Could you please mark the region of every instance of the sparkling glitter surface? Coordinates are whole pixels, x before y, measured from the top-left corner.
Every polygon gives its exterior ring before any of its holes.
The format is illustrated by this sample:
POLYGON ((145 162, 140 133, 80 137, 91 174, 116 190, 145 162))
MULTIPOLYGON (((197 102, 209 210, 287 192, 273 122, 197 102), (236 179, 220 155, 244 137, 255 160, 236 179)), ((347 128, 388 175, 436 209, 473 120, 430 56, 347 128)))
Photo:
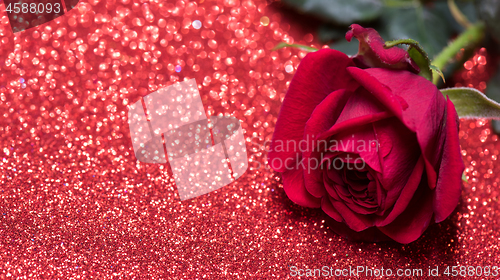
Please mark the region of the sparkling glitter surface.
MULTIPOLYGON (((461 202, 455 213, 443 223, 433 226, 417 241, 409 245, 390 243, 356 243, 337 236, 328 227, 327 217, 319 210, 302 208, 290 202, 283 191, 279 175, 265 167, 265 140, 270 140, 280 105, 292 77, 305 52, 293 49, 271 50, 279 42, 310 44, 319 47, 312 35, 268 6, 266 1, 216 0, 185 1, 91 0, 80 2, 76 8, 47 24, 12 35, 5 11, 0 24, 0 223, 0 278, 43 278, 238 279, 287 279, 292 265, 302 269, 327 267, 340 268, 361 265, 379 268, 423 268, 451 265, 499 266, 500 221, 499 192, 498 136, 491 134, 487 120, 462 121, 460 136, 469 184, 465 185, 461 202), (209 194, 181 202, 168 164, 147 164, 137 161, 134 155, 127 120, 127 106, 162 87, 195 77, 207 116, 231 115, 240 119, 246 136, 250 168, 238 181, 209 194)), ((467 69, 458 75, 457 82, 484 90, 490 61, 485 50, 481 51, 463 66, 467 69)))

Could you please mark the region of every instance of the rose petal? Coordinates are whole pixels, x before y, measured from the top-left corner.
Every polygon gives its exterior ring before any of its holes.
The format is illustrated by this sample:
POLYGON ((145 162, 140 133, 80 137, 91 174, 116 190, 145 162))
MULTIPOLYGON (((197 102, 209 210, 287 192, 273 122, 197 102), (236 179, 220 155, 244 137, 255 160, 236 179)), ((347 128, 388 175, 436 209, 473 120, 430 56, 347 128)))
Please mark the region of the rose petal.
POLYGON ((346 201, 350 199, 350 194, 347 189, 347 185, 345 183, 342 178, 342 175, 338 174, 341 182, 340 184, 328 178, 325 178, 325 189, 326 189, 331 201, 346 201))
POLYGON ((383 159, 385 157, 391 152, 393 144, 391 139, 386 132, 382 131, 378 132, 377 130, 377 133, 378 147, 380 151, 380 155, 383 159))
POLYGON ((426 157, 424 157, 425 166, 428 182, 429 188, 433 189, 436 187, 437 181, 437 173, 434 168, 434 167, 426 157))
POLYGON ((407 207, 421 182, 424 169, 424 161, 422 156, 420 158, 412 172, 409 179, 399 195, 396 202, 392 208, 392 210, 386 217, 382 218, 376 222, 376 226, 380 227, 385 226, 394 221, 407 207))
POLYGON ((282 173, 283 183, 283 187, 285 192, 290 199, 295 203, 305 207, 315 208, 319 208, 321 205, 321 200, 311 195, 306 189, 304 183, 303 174, 303 170, 291 169, 293 170, 287 170, 282 173))
MULTIPOLYGON (((272 166, 273 159, 279 158, 281 163, 290 158, 295 160, 296 154, 300 151, 280 151, 275 148, 281 144, 286 143, 286 140, 298 142, 303 138, 305 126, 313 111, 329 94, 339 89, 345 89, 353 92, 358 85, 352 82, 352 79, 345 69, 349 66, 355 65, 348 56, 338 51, 329 49, 324 49, 316 52, 310 53, 302 60, 291 83, 280 110, 278 119, 268 155, 270 161, 271 167, 277 171, 284 172, 284 166, 272 166)), ((335 105, 342 108, 344 104, 335 105)))
POLYGON ((394 240, 400 243, 407 244, 414 241, 420 237, 430 224, 433 215, 432 196, 432 190, 428 189, 426 181, 422 180, 416 192, 405 210, 391 223, 382 227, 378 227, 379 230, 394 240))
POLYGON ((465 167, 461 156, 458 133, 458 117, 452 102, 448 98, 447 103, 446 139, 444 143, 443 153, 441 163, 439 170, 439 176, 435 190, 434 205, 435 221, 438 223, 442 221, 448 217, 456 207, 460 199, 462 181, 461 177, 465 167))
MULTIPOLYGON (((348 92, 344 89, 340 89, 331 93, 315 108, 310 117, 306 123, 304 135, 315 136, 326 131, 334 125, 342 112, 353 93, 348 92)), ((314 140, 311 136, 310 142, 314 140)))
MULTIPOLYGON (((391 92, 391 88, 381 83, 378 79, 378 77, 374 77, 371 73, 367 71, 368 69, 364 70, 356 67, 348 67, 347 70, 355 80, 359 83, 379 101, 385 106, 388 110, 399 118, 403 117, 402 116, 403 107, 400 99, 396 97, 396 95, 391 92)), ((390 71, 396 73, 397 73, 406 71, 390 71)), ((378 69, 383 70, 389 71, 385 69, 378 69)))
MULTIPOLYGON (((383 214, 384 210, 385 211, 384 207, 386 204, 387 197, 387 193, 386 191, 381 184, 378 178, 371 179, 376 183, 377 203, 379 206, 378 212, 383 214)), ((376 173, 375 176, 371 176, 374 177, 376 177, 376 173)), ((376 172, 372 172, 370 173, 374 173, 376 172)))
POLYGON ((335 168, 331 168, 324 172, 324 181, 329 180, 338 185, 344 185, 345 183, 344 181, 343 183, 342 177, 340 173, 340 171, 333 169, 335 168))
POLYGON ((356 127, 367 124, 371 123, 391 117, 391 113, 387 112, 382 112, 376 114, 363 116, 356 118, 344 121, 336 124, 327 131, 323 133, 318 137, 321 139, 325 139, 339 133, 345 132, 351 130, 356 127))
POLYGON ((402 189, 406 184, 410 175, 416 164, 421 154, 415 133, 410 131, 396 116, 388 119, 382 120, 373 124, 375 135, 378 135, 383 132, 385 136, 391 138, 392 146, 391 152, 381 159, 382 171, 376 175, 384 189, 387 190, 387 201, 388 207, 392 206, 402 189))
POLYGON ((321 201, 321 207, 324 212, 329 216, 334 219, 338 222, 342 222, 343 220, 343 219, 336 209, 334 208, 329 199, 328 196, 324 196, 321 201))
MULTIPOLYGON (((304 181, 306 189, 310 194, 318 198, 320 198, 326 194, 326 191, 324 185, 323 179, 323 175, 324 171, 320 167, 320 160, 316 157, 304 157, 304 163, 305 167, 304 172, 304 181)), ((314 153, 317 154, 319 153, 314 153)))
POLYGON ((313 195, 317 197, 321 197, 326 193, 322 179, 323 170, 319 168, 318 156, 325 152, 327 147, 322 147, 320 144, 326 143, 326 141, 317 141, 319 140, 317 136, 330 128, 336 121, 342 111, 343 107, 338 105, 345 104, 349 98, 351 94, 344 89, 333 92, 324 99, 314 110, 306 124, 304 134, 304 138, 299 142, 307 144, 301 146, 301 151, 303 151, 303 159, 306 167, 304 175, 305 185, 308 191, 313 195), (313 151, 315 152, 313 157, 313 151))
POLYGON ((334 139, 331 139, 330 142, 333 143, 338 151, 342 151, 349 154, 358 154, 363 160, 365 164, 361 161, 357 160, 359 158, 355 156, 350 166, 356 168, 363 168, 366 164, 374 170, 378 172, 382 172, 382 168, 378 153, 377 139, 373 130, 373 126, 369 124, 370 125, 359 126, 352 128, 352 132, 346 132, 335 135, 334 139), (376 146, 371 146, 373 142, 376 146))
POLYGON ((334 135, 349 131, 355 132, 360 127, 391 116, 391 114, 387 112, 383 105, 367 91, 360 87, 357 91, 352 94, 343 109, 336 123, 327 131, 319 136, 321 139, 325 139, 334 135))
POLYGON ((410 57, 406 50, 398 47, 384 48, 385 42, 375 29, 369 28, 364 28, 357 24, 352 24, 345 37, 348 42, 350 42, 354 36, 359 42, 359 47, 358 54, 353 57, 353 59, 357 65, 363 68, 374 67, 397 69, 412 71, 419 74, 420 69, 410 57))
POLYGON ((369 92, 365 89, 360 87, 355 92, 350 95, 349 99, 345 105, 342 109, 341 113, 336 123, 340 123, 347 120, 354 119, 359 117, 372 115, 388 111, 383 104, 379 101, 369 92))
POLYGON ((426 79, 422 77, 406 71, 395 71, 384 69, 373 69, 364 70, 376 79, 376 80, 390 88, 393 93, 401 97, 410 105, 407 109, 402 112, 402 122, 411 130, 417 133, 417 138, 426 162, 426 171, 428 174, 428 183, 432 189, 436 184, 438 165, 441 157, 443 144, 445 134, 443 131, 445 118, 446 101, 435 85, 426 79))
POLYGON ((366 215, 356 213, 344 204, 344 202, 336 201, 330 198, 330 201, 335 209, 339 212, 343 219, 350 228, 358 232, 366 229, 373 226, 373 221, 366 215))
POLYGON ((331 201, 336 201, 342 203, 343 206, 339 208, 343 210, 346 206, 355 215, 361 215, 360 218, 367 219, 370 224, 368 215, 377 212, 377 206, 375 202, 371 204, 367 201, 360 200, 354 196, 357 196, 351 192, 355 191, 348 186, 344 184, 340 185, 332 181, 327 179, 325 182, 325 186, 331 201))

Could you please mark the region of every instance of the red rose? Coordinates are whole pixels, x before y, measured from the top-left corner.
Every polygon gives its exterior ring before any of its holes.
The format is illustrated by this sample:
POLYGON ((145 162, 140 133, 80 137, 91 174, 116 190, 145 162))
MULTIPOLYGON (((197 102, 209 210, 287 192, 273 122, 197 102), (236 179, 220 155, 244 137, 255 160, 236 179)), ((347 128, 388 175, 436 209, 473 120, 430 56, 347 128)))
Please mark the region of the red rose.
POLYGON ((419 70, 405 50, 396 47, 384 49, 384 42, 375 30, 353 25, 345 38, 349 40, 354 36, 360 41, 360 50, 357 56, 351 58, 336 50, 326 49, 311 53, 304 58, 291 82, 280 111, 268 156, 270 167, 282 173, 284 191, 293 202, 306 207, 319 207, 338 223, 333 229, 348 236, 373 241, 378 236, 388 237, 400 243, 408 243, 417 240, 432 222, 440 222, 450 215, 458 203, 461 190, 461 177, 464 167, 460 152, 458 133, 458 118, 453 102, 446 100, 433 83, 418 75, 419 70))

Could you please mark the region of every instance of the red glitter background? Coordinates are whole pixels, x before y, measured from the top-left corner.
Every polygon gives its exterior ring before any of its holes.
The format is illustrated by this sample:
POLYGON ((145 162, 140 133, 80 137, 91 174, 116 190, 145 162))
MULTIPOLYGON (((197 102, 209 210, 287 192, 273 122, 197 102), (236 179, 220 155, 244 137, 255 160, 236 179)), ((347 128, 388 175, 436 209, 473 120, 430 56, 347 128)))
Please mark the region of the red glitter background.
MULTIPOLYGON (((67 279, 86 278, 191 279, 285 279, 290 277, 290 265, 302 269, 328 266, 341 269, 359 265, 387 269, 440 267, 441 276, 446 266, 500 266, 500 225, 499 189, 498 137, 490 131, 489 121, 461 121, 460 139, 469 183, 464 186, 460 205, 452 216, 440 224, 431 226, 420 239, 408 245, 393 243, 358 243, 341 238, 328 228, 326 216, 319 210, 303 208, 293 204, 283 192, 279 174, 266 168, 263 143, 271 137, 281 101, 296 68, 306 53, 295 49, 271 50, 280 42, 311 44, 320 47, 312 34, 299 23, 260 0, 204 0, 197 1, 92 0, 80 2, 76 8, 48 24, 13 34, 6 13, 1 14, 0 35, 0 278, 52 278, 67 279), (133 153, 127 121, 127 106, 161 87, 189 78, 196 78, 208 115, 230 114, 243 121, 251 169, 236 182, 212 193, 180 202, 169 165, 145 164, 137 161, 133 153), (195 19, 202 23, 200 30, 193 27, 195 19)), ((492 64, 485 49, 480 49, 457 76, 455 83, 484 90, 492 64)))

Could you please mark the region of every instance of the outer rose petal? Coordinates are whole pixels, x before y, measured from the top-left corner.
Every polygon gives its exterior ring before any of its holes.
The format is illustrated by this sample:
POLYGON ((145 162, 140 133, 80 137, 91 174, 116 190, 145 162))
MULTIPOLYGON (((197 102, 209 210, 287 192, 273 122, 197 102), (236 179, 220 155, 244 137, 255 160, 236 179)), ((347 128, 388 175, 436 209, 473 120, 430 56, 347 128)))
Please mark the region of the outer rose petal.
POLYGON ((438 223, 447 218, 452 212, 458 204, 461 192, 461 177, 465 168, 462 159, 460 151, 458 132, 458 117, 452 102, 448 98, 447 102, 446 133, 446 139, 444 143, 443 151, 437 184, 435 191, 434 202, 435 221, 438 223))
POLYGON ((429 186, 432 188, 436 187, 437 175, 445 134, 443 131, 445 119, 446 100, 434 84, 421 76, 405 71, 398 71, 376 68, 361 70, 368 73, 375 79, 389 88, 393 94, 405 100, 409 107, 402 111, 401 120, 410 130, 416 132, 418 141, 421 149, 424 156, 429 186))
POLYGON ((354 128, 359 126, 369 124, 381 120, 388 118, 392 116, 392 114, 388 112, 383 112, 370 115, 366 115, 344 121, 334 125, 330 129, 319 136, 320 139, 325 139, 331 136, 336 134, 350 131, 354 128))
POLYGON ((336 122, 334 123, 339 123, 363 116, 373 115, 387 111, 383 104, 370 94, 366 89, 362 88, 358 88, 350 97, 345 106, 341 109, 341 113, 336 122))
POLYGON ((332 205, 328 196, 324 196, 321 201, 321 207, 324 212, 329 216, 338 222, 342 222, 343 220, 342 216, 340 215, 336 209, 332 205))
POLYGON ((317 198, 313 196, 306 190, 303 177, 303 169, 294 170, 287 170, 282 173, 283 183, 283 187, 288 197, 295 203, 305 207, 315 208, 319 208, 321 205, 321 199, 317 198))
POLYGON ((376 222, 376 226, 378 227, 387 225, 395 220, 408 206, 413 196, 421 182, 424 169, 424 161, 422 157, 421 157, 414 168, 406 184, 402 189, 392 210, 386 217, 376 222))
POLYGON ((440 132, 444 120, 446 104, 446 100, 434 84, 422 77, 405 71, 394 71, 382 69, 366 69, 365 71, 374 77, 380 82, 390 88, 393 93, 401 97, 410 105, 407 109, 403 111, 402 120, 405 125, 413 131, 417 132, 417 136, 421 145, 423 154, 433 165, 437 164, 441 155, 440 150, 440 144, 432 142, 440 132), (429 120, 435 120, 430 123, 429 120))
MULTIPOLYGON (((366 71, 370 69, 365 70, 355 67, 349 67, 347 70, 352 77, 359 83, 379 101, 392 113, 399 118, 401 118, 403 109, 406 109, 407 104, 405 102, 403 105, 401 99, 398 99, 396 94, 392 92, 390 88, 380 82, 376 77, 372 76, 370 72, 366 71)), ((392 71, 396 73, 403 71, 392 71)))
MULTIPOLYGON (((319 162, 312 161, 311 155, 320 156, 320 152, 325 152, 326 147, 319 147, 317 136, 330 128, 335 123, 343 108, 343 106, 339 106, 339 104, 345 104, 351 95, 351 93, 344 90, 337 90, 326 97, 314 110, 305 126, 304 139, 300 142, 308 144, 306 145, 302 145, 303 156, 305 168, 304 175, 305 184, 308 191, 313 195, 317 197, 321 197, 326 193, 322 176, 323 170, 315 166, 309 166, 309 163, 318 165, 319 162)), ((315 160, 320 160, 315 158, 315 160)))
MULTIPOLYGON (((273 159, 278 158, 283 162, 289 158, 296 159, 296 154, 300 151, 276 151, 276 146, 289 140, 298 142, 303 138, 304 128, 313 111, 320 102, 331 93, 339 89, 346 89, 349 91, 354 91, 358 84, 354 82, 349 74, 347 73, 346 68, 354 65, 351 59, 345 54, 335 50, 328 49, 324 49, 316 52, 310 53, 302 60, 292 81, 281 108, 268 155, 271 166, 276 171, 283 172, 286 168, 277 166, 273 166, 273 159)), ((336 104, 341 108, 345 104, 336 104)))
POLYGON ((421 154, 415 133, 410 130, 396 117, 380 121, 373 124, 376 135, 384 134, 391 140, 391 150, 385 157, 380 160, 382 164, 382 171, 377 175, 383 187, 387 192, 387 198, 386 202, 390 205, 384 205, 384 210, 392 206, 396 199, 398 198, 401 191, 407 183, 412 170, 413 170, 421 154))
POLYGON ((365 230, 370 227, 374 225, 373 221, 368 215, 364 215, 356 213, 346 206, 344 202, 337 201, 330 196, 330 201, 334 207, 342 217, 347 225, 352 229, 357 232, 365 230))
POLYGON ((336 134, 345 132, 354 131, 359 127, 368 124, 387 118, 392 117, 391 113, 387 111, 383 104, 380 102, 365 89, 363 88, 359 88, 352 94, 351 94, 349 99, 342 109, 342 112, 333 126, 319 136, 320 139, 325 139, 336 134))
POLYGON ((352 24, 345 37, 347 41, 351 41, 354 36, 359 42, 358 54, 352 58, 359 67, 366 68, 371 67, 396 69, 412 71, 412 72, 419 73, 420 69, 405 50, 398 47, 384 48, 385 41, 382 38, 377 31, 371 28, 364 28, 357 24, 352 24))
POLYGON ((422 180, 416 192, 407 207, 393 222, 386 226, 378 227, 379 230, 394 240, 400 243, 406 244, 414 241, 420 237, 430 224, 432 219, 433 213, 432 190, 427 187, 427 183, 423 180, 422 180))

